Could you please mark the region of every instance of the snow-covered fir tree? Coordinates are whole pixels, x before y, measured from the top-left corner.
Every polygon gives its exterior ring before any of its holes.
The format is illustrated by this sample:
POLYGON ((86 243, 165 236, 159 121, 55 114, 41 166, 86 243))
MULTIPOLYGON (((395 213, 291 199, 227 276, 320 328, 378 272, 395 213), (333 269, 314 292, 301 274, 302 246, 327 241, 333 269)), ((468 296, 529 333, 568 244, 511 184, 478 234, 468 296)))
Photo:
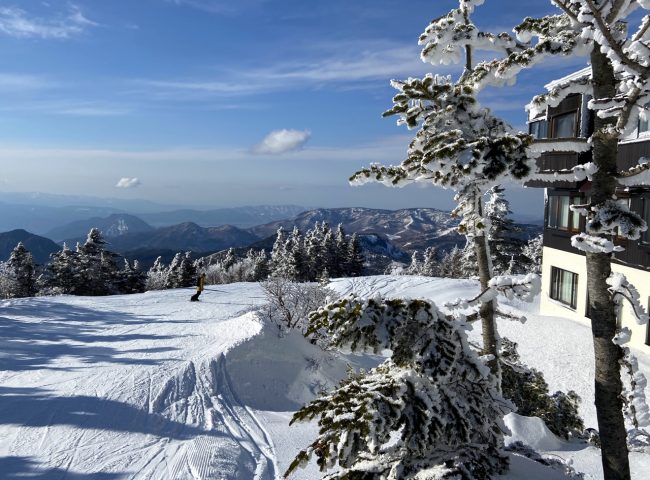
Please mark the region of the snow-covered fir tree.
POLYGON ((511 214, 510 205, 504 194, 505 189, 498 185, 488 190, 488 199, 485 205, 486 216, 489 222, 488 238, 494 271, 494 275, 515 274, 524 273, 523 264, 522 251, 525 243, 517 234, 519 230, 509 215, 511 214))
MULTIPOLYGON (((531 118, 544 112, 546 108, 556 106, 568 95, 578 93, 592 96, 587 106, 595 113, 593 133, 587 142, 574 142, 570 146, 551 143, 542 145, 541 151, 591 151, 591 163, 575 167, 570 172, 540 172, 539 178, 582 180, 590 179, 589 204, 574 207, 576 211, 586 216, 586 231, 573 237, 572 244, 586 254, 587 278, 596 367, 595 403, 598 415, 604 475, 606 479, 630 479, 625 425, 622 411, 622 386, 619 363, 624 355, 622 347, 612 341, 617 335, 617 306, 608 281, 611 276, 611 254, 616 247, 608 237, 615 235, 635 240, 647 226, 641 218, 625 206, 616 202, 616 189, 647 185, 649 164, 641 165, 625 171, 618 171, 617 156, 619 140, 635 129, 639 117, 647 118, 645 107, 650 100, 650 3, 646 0, 553 0, 553 4, 559 9, 558 14, 542 18, 528 18, 516 29, 519 40, 532 44, 525 53, 529 63, 538 63, 548 54, 588 55, 591 68, 586 75, 574 77, 553 87, 547 94, 536 97, 529 107, 531 118), (537 48, 547 42, 553 37, 555 48, 551 51, 537 48), (638 27, 634 30, 627 27, 636 23, 638 27)), ((499 65, 486 68, 486 78, 511 68, 517 59, 513 57, 499 65)), ((640 317, 643 323, 648 317, 640 317)))
POLYGON ((529 239, 529 240, 522 250, 522 254, 525 259, 527 265, 528 271, 541 275, 542 271, 543 240, 542 234, 537 236, 529 239))
POLYGON ((108 295, 116 292, 114 285, 117 279, 118 273, 118 268, 115 262, 116 254, 104 249, 106 242, 98 228, 92 228, 89 232, 86 240, 83 245, 78 245, 74 256, 77 269, 76 282, 73 293, 77 295, 87 295, 91 296, 104 295, 108 295))
MULTIPOLYGON (((393 99, 395 105, 383 115, 399 117, 398 124, 418 130, 407 151, 406 159, 398 166, 387 167, 374 164, 351 177, 352 184, 380 182, 390 186, 399 186, 415 182, 425 182, 454 190, 457 206, 453 213, 461 218, 459 231, 473 240, 479 269, 479 277, 482 288, 486 288, 493 274, 487 237, 489 222, 484 213, 483 196, 493 186, 508 180, 523 181, 535 166, 527 148, 532 144, 532 137, 524 133, 517 133, 488 109, 480 105, 477 98, 482 88, 489 83, 490 78, 483 76, 481 83, 476 81, 476 75, 484 70, 483 63, 475 63, 474 59, 479 51, 508 57, 514 49, 518 49, 517 40, 507 33, 494 34, 480 30, 472 21, 475 8, 482 4, 484 0, 459 0, 459 7, 432 22, 420 37, 422 60, 435 65, 464 62, 464 72, 455 82, 451 78, 428 74, 422 79, 410 78, 404 81, 393 80, 392 84, 398 92, 393 99)), ((498 377, 498 336, 496 330, 496 304, 489 302, 481 306, 484 352, 492 358, 488 363, 498 377)))
POLYGON ((27 250, 22 242, 19 242, 11 253, 7 263, 7 267, 12 274, 16 284, 16 289, 12 295, 17 298, 34 296, 37 292, 36 284, 35 269, 32 254, 27 250))
POLYGON ((463 265, 464 259, 463 254, 463 250, 455 246, 451 250, 444 255, 440 263, 440 276, 446 278, 465 278, 465 273, 463 269, 463 265))
POLYGON ((422 266, 420 271, 420 275, 428 276, 433 277, 437 277, 441 276, 440 271, 440 261, 438 257, 438 252, 436 247, 427 247, 423 254, 422 266))
POLYGON ((411 257, 411 261, 409 265, 405 270, 406 275, 419 275, 421 271, 422 267, 419 257, 419 252, 415 251, 411 257))
POLYGON ((146 290, 161 290, 166 288, 167 282, 167 277, 168 271, 165 267, 162 261, 162 257, 157 257, 152 266, 147 272, 145 286, 146 290))
POLYGON ((441 478, 487 479, 507 470, 507 457, 502 451, 504 426, 501 419, 512 407, 498 393, 495 379, 469 345, 464 323, 442 314, 434 305, 423 300, 405 300, 361 299, 349 297, 322 308, 311 315, 308 334, 326 331, 333 346, 377 353, 390 349, 392 355, 380 365, 366 372, 352 373, 334 390, 309 403, 295 414, 292 422, 318 420, 319 436, 307 449, 300 452, 289 468, 288 474, 315 456, 321 471, 329 473, 323 478, 338 479, 389 479, 441 478))
POLYGON ((54 253, 50 255, 50 261, 46 267, 46 275, 43 281, 43 286, 51 291, 57 291, 64 294, 74 294, 77 283, 78 284, 80 276, 80 270, 75 253, 64 243, 62 250, 54 253))
POLYGON ((132 262, 125 258, 123 268, 118 272, 116 286, 118 292, 126 294, 141 293, 145 291, 145 288, 148 277, 148 275, 140 269, 139 262, 136 260, 132 262))
POLYGON ((347 272, 348 276, 354 277, 363 275, 365 258, 364 259, 363 250, 358 236, 355 232, 350 238, 347 250, 346 260, 347 272))

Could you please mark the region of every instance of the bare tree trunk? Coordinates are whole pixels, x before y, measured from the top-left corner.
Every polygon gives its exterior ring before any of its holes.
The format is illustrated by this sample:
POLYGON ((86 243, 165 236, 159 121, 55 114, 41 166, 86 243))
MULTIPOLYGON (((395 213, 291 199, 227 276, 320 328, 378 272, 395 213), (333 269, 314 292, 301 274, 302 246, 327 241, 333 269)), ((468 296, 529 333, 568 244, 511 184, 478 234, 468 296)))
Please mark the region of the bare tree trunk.
MULTIPOLYGON (((497 385, 500 392, 501 389, 501 372, 499 360, 499 346, 497 328, 495 314, 495 307, 494 300, 481 305, 479 312, 482 324, 483 354, 492 356, 492 359, 487 362, 488 367, 497 380, 497 385)), ((477 260, 481 290, 483 291, 488 288, 488 284, 492 277, 492 271, 487 232, 480 236, 475 236, 473 240, 477 260)), ((479 216, 483 215, 482 199, 479 195, 475 202, 479 216)))
MULTIPOLYGON (((501 375, 500 371, 497 330, 495 314, 494 300, 481 305, 479 313, 481 318, 482 326, 483 350, 483 355, 491 355, 493 358, 486 363, 491 371, 497 378, 499 391, 500 389, 501 375)), ((481 289, 483 291, 488 288, 488 284, 491 278, 491 273, 487 235, 474 237, 474 242, 477 259, 481 289)))
MULTIPOLYGON (((605 480, 630 480, 630 473, 624 419, 622 411, 622 389, 620 360, 623 354, 622 349, 612 341, 616 333, 617 326, 616 309, 606 282, 611 273, 611 263, 609 254, 599 253, 586 253, 589 298, 595 359, 595 401, 602 452, 602 461, 605 480)), ((601 134, 601 129, 614 121, 610 119, 603 120, 596 117, 593 144, 593 161, 598 167, 598 172, 594 175, 591 190, 591 201, 596 205, 613 198, 616 187, 615 175, 617 171, 616 165, 618 138, 601 134)), ((615 79, 611 64, 596 45, 591 55, 593 78, 594 98, 615 97, 615 79)))

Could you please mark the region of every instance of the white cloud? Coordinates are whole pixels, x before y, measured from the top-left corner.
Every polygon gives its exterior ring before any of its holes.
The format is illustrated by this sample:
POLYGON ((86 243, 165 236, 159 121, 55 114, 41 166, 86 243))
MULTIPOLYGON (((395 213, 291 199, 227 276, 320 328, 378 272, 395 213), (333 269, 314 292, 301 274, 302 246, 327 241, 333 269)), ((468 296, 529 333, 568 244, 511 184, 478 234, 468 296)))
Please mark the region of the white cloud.
POLYGON ((65 39, 82 33, 89 27, 99 25, 85 17, 79 8, 74 5, 69 5, 68 10, 65 14, 60 14, 50 18, 42 18, 33 16, 23 9, 16 7, 0 7, 0 32, 12 37, 21 38, 65 39))
MULTIPOLYGON (((432 70, 432 66, 422 63, 419 57, 420 48, 415 44, 404 45, 378 41, 374 42, 368 41, 377 45, 375 50, 365 50, 356 42, 341 42, 314 46, 312 50, 300 54, 310 60, 295 62, 279 62, 267 67, 221 71, 217 81, 209 78, 163 79, 137 79, 135 83, 147 87, 150 95, 152 87, 155 94, 171 98, 191 99, 193 97, 247 95, 257 95, 273 91, 289 90, 298 87, 303 88, 317 88, 325 84, 352 85, 380 84, 386 86, 391 78, 402 78, 424 74, 432 70)), ((457 67, 436 67, 437 73, 449 73, 457 67)))
POLYGON ((126 189, 133 188, 137 187, 141 185, 141 183, 139 179, 134 177, 132 178, 126 177, 122 177, 115 186, 118 188, 122 188, 126 189))
POLYGON ((267 0, 239 0, 235 1, 229 0, 168 0, 166 1, 179 6, 186 6, 205 11, 210 13, 231 15, 239 12, 245 9, 245 8, 256 7, 267 0))
POLYGON ((261 143, 252 148, 252 152, 256 154, 270 154, 274 155, 286 153, 298 150, 304 146, 311 136, 311 132, 307 130, 303 131, 287 129, 283 129, 270 132, 261 143))

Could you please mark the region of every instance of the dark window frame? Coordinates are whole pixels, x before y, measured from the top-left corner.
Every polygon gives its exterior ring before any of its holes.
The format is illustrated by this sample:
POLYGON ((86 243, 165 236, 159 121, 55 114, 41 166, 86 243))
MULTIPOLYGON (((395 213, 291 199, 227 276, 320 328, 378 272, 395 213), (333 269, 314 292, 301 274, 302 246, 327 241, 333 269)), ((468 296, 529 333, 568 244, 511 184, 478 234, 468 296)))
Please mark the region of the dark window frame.
POLYGON ((529 122, 529 134, 532 135, 536 139, 545 139, 549 138, 549 121, 544 118, 540 118, 542 119, 533 120, 529 122), (533 131, 535 125, 543 125, 543 129, 544 135, 540 135, 540 134, 533 131))
POLYGON ((575 310, 577 309, 578 279, 579 274, 553 266, 551 268, 551 275, 550 298, 575 310), (565 274, 570 277, 571 285, 571 299, 568 301, 562 298, 561 293, 565 278, 565 274))
POLYGON ((582 204, 584 203, 584 197, 581 193, 573 193, 554 195, 549 195, 548 200, 547 216, 545 224, 547 228, 564 231, 572 233, 578 233, 582 231, 583 227, 583 220, 581 215, 577 212, 572 211, 570 208, 571 205, 582 204), (568 203, 567 226, 565 227, 559 225, 559 220, 561 217, 561 207, 562 203, 559 199, 562 197, 568 197, 568 203), (576 218, 577 220, 577 226, 575 226, 576 218))
MULTIPOLYGON (((646 120, 645 122, 646 124, 644 130, 641 130, 642 122, 641 118, 639 118, 637 122, 637 138, 646 137, 650 136, 650 119, 646 120)), ((642 108, 646 110, 646 114, 650 116, 650 102, 649 102, 642 108)))
POLYGON ((549 125, 549 138, 578 138, 579 117, 578 116, 579 110, 572 110, 574 111, 565 112, 561 114, 555 115, 550 118, 549 125), (568 117, 573 115, 573 131, 571 136, 567 137, 557 137, 557 127, 558 119, 568 117))
MULTIPOLYGON (((645 344, 646 346, 650 346, 650 320, 646 325, 646 333, 645 344)), ((647 304, 648 308, 648 312, 650 312, 650 297, 648 297, 648 302, 647 304)))

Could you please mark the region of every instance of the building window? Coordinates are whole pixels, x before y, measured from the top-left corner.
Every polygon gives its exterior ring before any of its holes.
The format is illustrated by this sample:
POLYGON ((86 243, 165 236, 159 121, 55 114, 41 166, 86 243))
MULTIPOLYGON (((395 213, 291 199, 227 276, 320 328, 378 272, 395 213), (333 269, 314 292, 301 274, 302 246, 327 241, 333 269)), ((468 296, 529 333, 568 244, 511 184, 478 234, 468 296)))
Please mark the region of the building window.
MULTIPOLYGON (((642 217, 650 230, 650 198, 643 197, 642 202, 642 217)), ((641 243, 650 243, 650 237, 647 230, 641 233, 641 243)))
POLYGON ((555 267, 552 267, 551 272, 551 286, 550 297, 576 310, 577 302, 577 289, 578 275, 572 272, 555 267))
POLYGON ((580 196, 576 195, 554 195, 549 197, 548 216, 547 227, 551 228, 576 232, 580 231, 580 217, 579 213, 570 210, 570 206, 574 204, 579 204, 581 200, 580 196))
POLYGON ((639 117, 638 130, 638 136, 643 136, 650 135, 650 103, 647 103, 642 110, 639 117))
POLYGON ((555 116, 551 119, 552 133, 552 138, 575 138, 577 135, 577 111, 555 116))
POLYGON ((534 121, 529 124, 529 133, 536 139, 543 139, 548 138, 548 122, 545 120, 537 120, 539 121, 534 121))

